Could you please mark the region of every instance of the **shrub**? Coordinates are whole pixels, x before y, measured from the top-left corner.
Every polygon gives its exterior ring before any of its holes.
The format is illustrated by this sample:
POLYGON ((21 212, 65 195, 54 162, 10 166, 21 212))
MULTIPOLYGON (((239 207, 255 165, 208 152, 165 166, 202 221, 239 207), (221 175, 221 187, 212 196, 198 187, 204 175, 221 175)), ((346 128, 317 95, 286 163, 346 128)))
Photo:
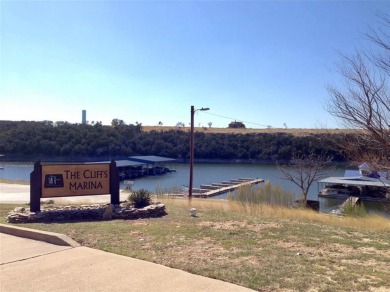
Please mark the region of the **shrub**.
POLYGON ((242 203, 243 204, 265 204, 275 206, 281 206, 290 207, 293 205, 295 197, 295 193, 284 189, 276 185, 272 185, 268 180, 267 182, 256 187, 246 186, 239 188, 236 193, 230 194, 228 196, 228 200, 242 203))
POLYGON ((144 189, 140 189, 140 190, 135 191, 131 194, 128 197, 128 201, 132 203, 133 204, 135 208, 142 208, 151 204, 152 195, 148 190, 144 189))
POLYGON ((367 215, 367 213, 363 204, 362 203, 358 204, 355 204, 355 205, 349 200, 348 202, 344 204, 341 210, 343 215, 347 216, 358 217, 363 217, 367 215))

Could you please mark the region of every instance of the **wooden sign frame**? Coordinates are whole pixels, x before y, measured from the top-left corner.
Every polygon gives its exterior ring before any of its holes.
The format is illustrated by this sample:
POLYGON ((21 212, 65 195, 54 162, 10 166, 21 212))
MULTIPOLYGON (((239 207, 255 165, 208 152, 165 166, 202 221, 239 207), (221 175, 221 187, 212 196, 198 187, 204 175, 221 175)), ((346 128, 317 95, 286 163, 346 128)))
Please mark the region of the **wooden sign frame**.
POLYGON ((30 210, 33 212, 40 212, 40 198, 76 196, 98 195, 111 194, 111 204, 120 204, 119 187, 120 180, 115 160, 108 163, 95 163, 63 164, 56 164, 42 163, 39 161, 34 164, 34 169, 30 176, 30 210))

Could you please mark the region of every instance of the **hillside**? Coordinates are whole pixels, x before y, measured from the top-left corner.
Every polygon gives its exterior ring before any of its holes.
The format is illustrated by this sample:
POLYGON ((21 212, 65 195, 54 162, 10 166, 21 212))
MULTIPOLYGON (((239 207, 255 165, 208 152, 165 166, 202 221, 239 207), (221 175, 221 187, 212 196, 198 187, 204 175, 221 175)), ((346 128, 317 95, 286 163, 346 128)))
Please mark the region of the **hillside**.
MULTIPOLYGON (((190 127, 181 127, 127 125, 120 122, 115 123, 111 126, 105 126, 99 123, 93 125, 87 124, 72 124, 65 122, 52 122, 0 121, 0 153, 5 154, 8 158, 35 157, 87 157, 105 159, 112 157, 118 157, 140 155, 151 155, 164 156, 182 160, 189 159, 189 138, 190 127)), ((306 154, 313 152, 331 156, 336 161, 343 161, 345 158, 339 148, 340 141, 345 139, 345 134, 352 131, 342 130, 312 129, 250 129, 212 128, 195 127, 195 155, 197 159, 222 160, 276 161, 289 160, 295 153, 306 154)))

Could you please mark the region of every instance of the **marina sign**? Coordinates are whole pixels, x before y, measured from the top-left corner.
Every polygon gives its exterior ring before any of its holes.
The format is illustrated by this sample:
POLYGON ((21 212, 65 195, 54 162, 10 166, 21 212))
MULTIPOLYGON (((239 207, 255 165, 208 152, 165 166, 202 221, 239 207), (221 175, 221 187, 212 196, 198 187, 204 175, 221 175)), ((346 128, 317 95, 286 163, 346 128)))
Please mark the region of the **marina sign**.
POLYGON ((31 211, 40 211, 40 198, 78 196, 111 194, 111 204, 119 204, 119 177, 115 162, 113 161, 110 163, 92 163, 70 164, 42 164, 39 162, 34 163, 34 170, 30 175, 30 206, 31 211))

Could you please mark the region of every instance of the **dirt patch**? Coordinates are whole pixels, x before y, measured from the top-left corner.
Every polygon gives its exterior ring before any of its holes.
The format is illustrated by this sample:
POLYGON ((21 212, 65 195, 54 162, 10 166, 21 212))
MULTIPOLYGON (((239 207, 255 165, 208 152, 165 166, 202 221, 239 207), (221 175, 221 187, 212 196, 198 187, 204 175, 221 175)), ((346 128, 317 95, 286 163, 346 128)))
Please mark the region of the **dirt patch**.
POLYGON ((265 229, 274 228, 279 228, 280 226, 281 225, 274 222, 269 223, 251 224, 250 223, 249 225, 247 221, 232 221, 216 222, 204 221, 199 224, 200 226, 205 227, 209 227, 218 230, 235 230, 244 229, 256 232, 258 232, 265 229))
POLYGON ((211 238, 203 238, 192 242, 194 243, 190 245, 185 245, 183 246, 171 244, 170 246, 169 244, 165 245, 163 252, 158 255, 159 259, 157 260, 159 263, 163 263, 173 267, 178 266, 182 267, 191 266, 201 266, 211 264, 222 264, 228 260, 228 255, 229 251, 222 246, 213 241, 211 238))
POLYGON ((385 251, 383 250, 379 250, 373 247, 360 247, 354 248, 341 244, 323 245, 319 239, 317 244, 312 245, 314 246, 308 246, 305 242, 301 242, 299 239, 290 237, 285 240, 271 240, 267 239, 270 245, 288 250, 292 253, 301 256, 306 256, 315 261, 319 261, 324 260, 328 262, 332 262, 335 261, 342 265, 335 267, 338 269, 344 270, 343 265, 357 265, 362 262, 368 267, 373 267, 374 269, 383 271, 388 270, 385 262, 379 262, 374 258, 390 258, 390 250, 385 251), (362 257, 356 258, 357 253, 362 257))
POLYGON ((137 220, 135 221, 130 221, 132 222, 128 221, 130 222, 131 225, 140 226, 145 226, 149 225, 148 221, 144 220, 137 220))

